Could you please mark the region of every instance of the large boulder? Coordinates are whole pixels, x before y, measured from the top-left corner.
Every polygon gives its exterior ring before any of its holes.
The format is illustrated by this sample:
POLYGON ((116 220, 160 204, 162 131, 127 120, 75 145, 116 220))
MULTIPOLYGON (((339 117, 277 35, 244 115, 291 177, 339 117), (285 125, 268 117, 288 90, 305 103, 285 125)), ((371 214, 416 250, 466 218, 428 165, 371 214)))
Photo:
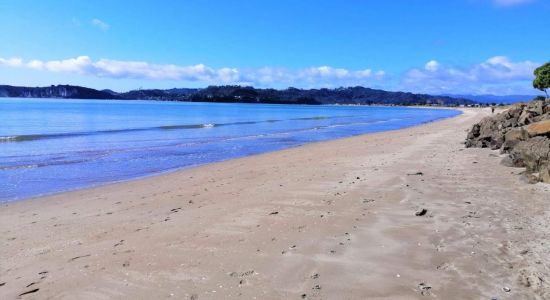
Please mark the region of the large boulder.
POLYGON ((533 122, 533 118, 537 117, 536 116, 535 114, 527 110, 524 110, 519 117, 518 122, 519 125, 521 126, 530 124, 533 122))
POLYGON ((520 142, 529 139, 529 134, 524 128, 520 127, 518 128, 514 128, 505 133, 504 140, 505 140, 501 148, 501 151, 505 153, 509 152, 520 142))
POLYGON ((541 136, 549 136, 550 138, 550 119, 549 119, 538 122, 534 123, 533 123, 525 127, 528 134, 530 137, 541 136))
POLYGON ((525 110, 535 115, 536 116, 542 115, 544 112, 545 101, 532 101, 526 106, 525 110))
POLYGON ((467 147, 471 147, 490 148, 494 150, 499 149, 504 141, 504 135, 506 131, 502 127, 502 123, 495 118, 491 117, 486 117, 479 123, 474 125, 472 129, 468 134, 466 144, 467 147))
POLYGON ((510 158, 514 166, 522 167, 526 167, 528 173, 534 174, 538 174, 538 180, 550 183, 550 175, 549 171, 550 167, 550 139, 542 136, 537 136, 528 140, 519 142, 510 152, 510 158))

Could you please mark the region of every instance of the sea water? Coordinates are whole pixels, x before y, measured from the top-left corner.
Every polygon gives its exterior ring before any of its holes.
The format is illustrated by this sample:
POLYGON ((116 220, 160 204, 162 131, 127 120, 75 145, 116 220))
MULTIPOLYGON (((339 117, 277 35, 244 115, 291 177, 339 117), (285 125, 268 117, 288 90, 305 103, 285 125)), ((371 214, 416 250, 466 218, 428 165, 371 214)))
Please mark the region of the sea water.
POLYGON ((455 110, 393 107, 355 106, 324 106, 248 104, 194 103, 180 102, 48 99, 26 99, 0 98, 0 202, 4 202, 146 176, 177 169, 192 167, 214 162, 287 148, 308 143, 368 133, 398 129, 453 116, 461 113, 455 110))

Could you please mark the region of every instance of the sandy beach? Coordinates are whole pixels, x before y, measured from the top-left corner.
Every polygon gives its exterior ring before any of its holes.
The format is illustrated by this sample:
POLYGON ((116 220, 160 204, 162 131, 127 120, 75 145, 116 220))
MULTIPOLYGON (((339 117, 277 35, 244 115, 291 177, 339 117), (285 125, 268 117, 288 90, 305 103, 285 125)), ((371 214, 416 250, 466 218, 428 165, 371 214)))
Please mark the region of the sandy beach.
POLYGON ((489 109, 464 109, 462 116, 411 128, 305 145, 296 148, 222 162, 148 178, 5 204, 0 207, 0 299, 13 299, 372 299, 550 299, 550 214, 550 184, 527 184, 519 174, 524 170, 502 166, 499 152, 483 149, 464 149, 466 130, 489 113, 489 109))

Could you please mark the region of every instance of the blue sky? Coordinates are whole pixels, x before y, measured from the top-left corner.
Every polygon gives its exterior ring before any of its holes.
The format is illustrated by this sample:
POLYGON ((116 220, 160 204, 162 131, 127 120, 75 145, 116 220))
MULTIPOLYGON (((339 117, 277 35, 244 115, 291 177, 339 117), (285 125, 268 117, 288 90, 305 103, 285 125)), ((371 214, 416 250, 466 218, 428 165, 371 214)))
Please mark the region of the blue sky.
POLYGON ((530 84, 533 69, 550 59, 550 39, 546 36, 550 23, 550 0, 386 0, 382 1, 354 0, 324 1, 320 0, 178 1, 54 1, 0 0, 0 84, 35 86, 55 84, 75 84, 98 88, 108 88, 118 91, 141 88, 201 87, 213 84, 245 84, 260 87, 332 87, 357 85, 394 90, 435 93, 512 94, 522 93, 537 94, 530 84))

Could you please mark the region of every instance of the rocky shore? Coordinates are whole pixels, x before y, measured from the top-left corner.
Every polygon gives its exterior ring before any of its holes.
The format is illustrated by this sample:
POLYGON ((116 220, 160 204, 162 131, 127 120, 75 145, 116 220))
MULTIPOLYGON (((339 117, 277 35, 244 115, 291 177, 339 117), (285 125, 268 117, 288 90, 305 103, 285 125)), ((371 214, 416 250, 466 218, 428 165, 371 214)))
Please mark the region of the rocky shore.
POLYGON ((503 112, 486 118, 474 125, 467 135, 466 146, 471 147, 490 148, 509 155, 502 162, 509 166, 526 168, 526 175, 530 182, 545 182, 550 183, 550 100, 537 100, 527 103, 515 104, 503 112))

